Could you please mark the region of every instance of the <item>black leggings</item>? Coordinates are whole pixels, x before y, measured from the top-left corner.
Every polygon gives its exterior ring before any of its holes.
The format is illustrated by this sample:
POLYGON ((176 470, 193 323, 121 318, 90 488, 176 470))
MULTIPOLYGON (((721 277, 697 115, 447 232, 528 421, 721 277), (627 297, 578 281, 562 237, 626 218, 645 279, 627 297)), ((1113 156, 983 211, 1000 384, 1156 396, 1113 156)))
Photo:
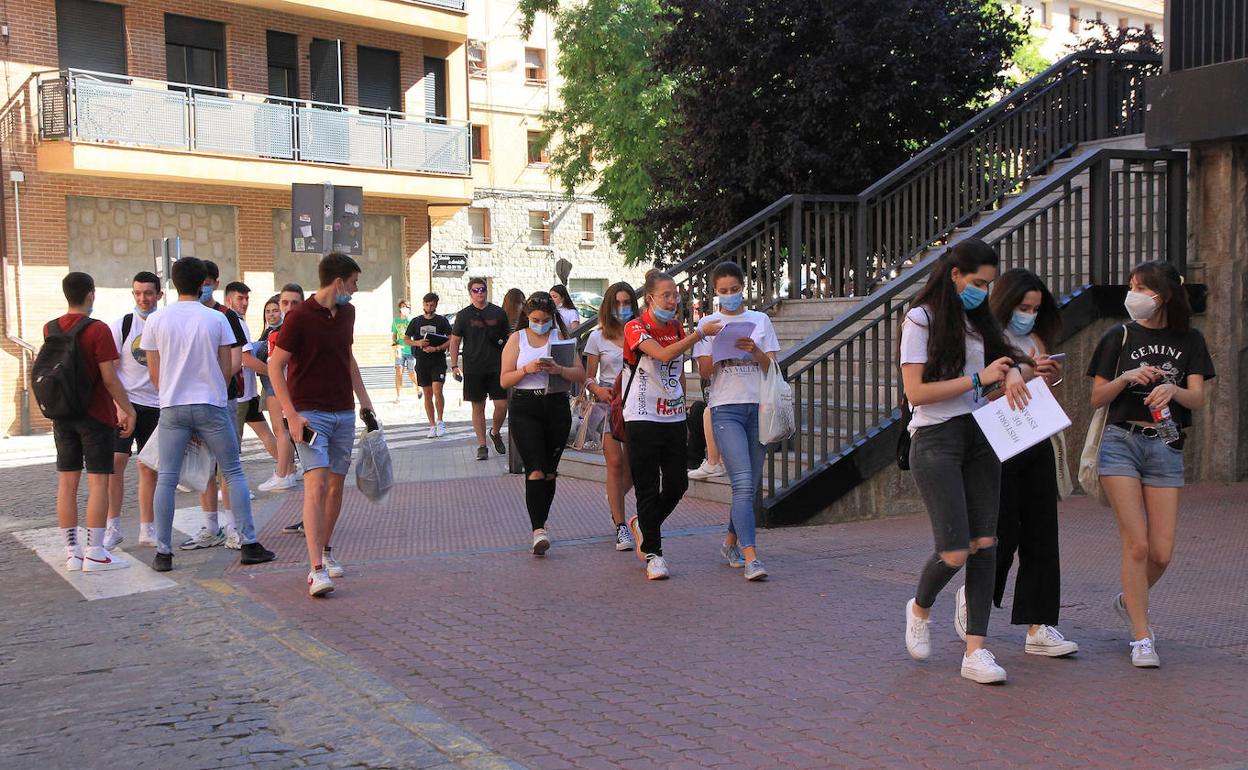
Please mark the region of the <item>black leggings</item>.
POLYGON ((628 455, 637 504, 638 525, 642 536, 641 551, 646 554, 662 555, 661 526, 680 501, 688 487, 686 462, 687 442, 687 429, 685 421, 666 423, 639 420, 626 422, 628 455))
POLYGON ((557 469, 571 429, 571 415, 567 394, 539 395, 515 389, 510 400, 511 435, 523 463, 526 479, 526 505, 533 530, 545 527, 555 493, 557 469), (541 471, 547 478, 536 480, 527 478, 534 471, 541 471))
POLYGON ((1001 605, 1014 554, 1017 549, 1019 564, 1014 595, 1011 622, 1016 625, 1031 624, 1058 625, 1061 585, 1058 533, 1058 495, 1055 458, 1051 442, 1044 441, 1003 463, 998 530, 998 547, 994 600, 997 607, 1001 605))

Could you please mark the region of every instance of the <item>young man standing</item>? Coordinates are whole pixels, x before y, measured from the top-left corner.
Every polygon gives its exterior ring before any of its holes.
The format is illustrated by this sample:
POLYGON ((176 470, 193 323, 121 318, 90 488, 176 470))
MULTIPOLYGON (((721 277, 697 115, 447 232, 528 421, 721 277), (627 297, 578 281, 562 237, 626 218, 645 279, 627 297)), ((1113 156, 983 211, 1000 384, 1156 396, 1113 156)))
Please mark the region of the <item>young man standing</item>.
POLYGON ((66 313, 45 326, 45 339, 61 335, 76 336, 78 374, 89 382, 89 396, 85 402, 85 412, 72 417, 53 419, 53 434, 57 455, 56 465, 58 473, 57 514, 66 547, 66 568, 70 571, 96 572, 128 567, 128 561, 111 555, 104 545, 110 477, 113 472, 113 448, 117 431, 128 437, 134 429, 135 412, 116 373, 115 364, 119 357, 107 326, 90 318, 95 297, 95 286, 92 276, 81 272, 69 272, 61 282, 68 307, 66 313), (87 547, 84 552, 77 540, 78 509, 77 494, 84 464, 88 475, 88 494, 86 520, 88 530, 87 547))
POLYGON ((156 312, 149 318, 141 346, 148 354, 149 374, 160 395, 159 471, 154 503, 157 525, 158 550, 151 568, 160 572, 172 570, 171 542, 175 492, 188 443, 196 437, 209 449, 229 486, 232 509, 239 532, 242 564, 257 564, 272 560, 276 556, 257 542, 250 501, 250 493, 241 466, 233 413, 228 410, 227 382, 235 373, 236 336, 225 316, 201 303, 207 272, 204 261, 189 257, 174 262, 171 272, 179 300, 156 312))
POLYGON ((398 316, 393 319, 391 328, 392 338, 392 346, 395 352, 395 404, 400 403, 401 399, 402 380, 405 372, 412 383, 419 386, 419 382, 414 372, 416 361, 412 348, 405 338, 407 329, 410 323, 410 308, 406 300, 398 302, 398 316))
POLYGON ((416 359, 416 380, 423 393, 425 408, 430 427, 428 438, 444 437, 446 429, 443 419, 445 402, 443 392, 447 366, 446 351, 450 344, 451 326, 446 317, 436 314, 439 298, 437 294, 430 292, 423 297, 423 314, 410 322, 403 333, 404 339, 414 351, 416 359), (437 335, 441 340, 430 340, 428 335, 437 335))
POLYGON ((243 383, 241 395, 237 402, 236 419, 241 447, 244 425, 251 428, 269 454, 276 461, 276 440, 265 419, 261 407, 256 374, 261 371, 267 376, 267 364, 259 360, 253 353, 257 343, 253 340, 245 319, 249 305, 250 289, 245 283, 235 281, 227 284, 225 292, 225 304, 238 318, 246 341, 241 354, 243 383))
POLYGON ((472 404, 473 427, 478 441, 477 460, 489 459, 486 446, 485 401, 487 397, 494 402, 493 429, 489 436, 498 454, 505 454, 505 445, 501 437, 501 429, 506 419, 507 407, 507 392, 499 383, 502 350, 509 335, 509 324, 505 313, 497 306, 487 301, 485 280, 473 277, 467 284, 471 303, 457 314, 450 339, 450 361, 453 375, 462 379, 464 399, 472 404), (464 349, 464 369, 462 373, 457 362, 462 341, 464 349))
POLYGON ((332 578, 343 577, 346 572, 333 555, 330 542, 341 508, 345 477, 350 466, 355 435, 354 396, 360 400, 360 416, 371 429, 376 427, 372 406, 352 351, 355 310, 350 301, 357 288, 361 269, 354 259, 337 251, 322 258, 318 268, 320 287, 310 298, 286 315, 276 346, 269 354, 269 375, 295 441, 304 469, 304 529, 310 566, 307 582, 310 596, 322 596, 334 590, 332 578))
MULTIPOLYGON (((131 292, 135 302, 134 310, 115 320, 110 326, 112 337, 120 358, 116 366, 116 373, 136 413, 135 425, 132 434, 124 436, 118 431, 114 444, 113 473, 109 480, 109 512, 104 544, 109 550, 124 540, 119 526, 124 496, 125 472, 136 442, 139 452, 143 449, 159 422, 159 396, 149 377, 146 352, 140 346, 146 320, 156 309, 163 294, 160 278, 152 272, 144 271, 134 275, 131 292)), ((139 545, 156 546, 153 502, 157 473, 149 467, 138 463, 139 545)))

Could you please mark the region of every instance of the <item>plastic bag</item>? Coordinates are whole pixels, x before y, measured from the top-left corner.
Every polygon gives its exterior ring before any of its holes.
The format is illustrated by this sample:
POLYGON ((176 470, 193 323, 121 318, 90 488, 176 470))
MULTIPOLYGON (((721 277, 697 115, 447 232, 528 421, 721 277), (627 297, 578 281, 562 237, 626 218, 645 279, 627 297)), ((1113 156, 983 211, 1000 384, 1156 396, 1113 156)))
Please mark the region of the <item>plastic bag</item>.
POLYGON ((587 393, 573 402, 571 428, 567 445, 574 449, 586 451, 597 451, 601 449, 603 435, 609 413, 609 405, 595 400, 587 393))
POLYGON ((359 456, 356 465, 356 484, 361 493, 371 501, 379 502, 387 496, 394 484, 392 461, 384 437, 384 432, 379 426, 377 430, 365 432, 359 440, 359 456))
MULTIPOLYGON (((178 484, 196 492, 204 492, 215 469, 215 459, 204 443, 194 438, 187 444, 178 484)), ((144 447, 136 457, 139 462, 155 471, 159 472, 159 448, 160 430, 158 426, 152 433, 144 447)))
POLYGON ((791 387, 784 379, 774 361, 763 375, 760 389, 759 410, 759 442, 765 445, 783 441, 792 436, 795 432, 794 399, 791 387))

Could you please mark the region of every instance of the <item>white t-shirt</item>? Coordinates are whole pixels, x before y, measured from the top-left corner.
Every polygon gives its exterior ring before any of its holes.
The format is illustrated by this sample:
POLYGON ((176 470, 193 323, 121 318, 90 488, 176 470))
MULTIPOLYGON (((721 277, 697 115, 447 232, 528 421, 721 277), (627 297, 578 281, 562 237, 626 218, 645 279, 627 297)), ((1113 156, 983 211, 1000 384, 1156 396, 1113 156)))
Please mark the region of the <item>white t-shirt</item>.
MULTIPOLYGON (((708 408, 730 404, 755 404, 759 403, 762 378, 761 366, 747 353, 741 350, 741 358, 722 362, 714 367, 711 385, 708 395, 708 408)), ((765 353, 777 352, 780 348, 772 323, 765 313, 748 309, 736 315, 730 315, 719 312, 707 316, 707 321, 718 321, 724 324, 735 322, 750 322, 755 326, 750 336, 758 347, 765 353)), ((712 356, 713 339, 696 342, 693 353, 695 357, 712 356)))
POLYGON ((595 355, 599 357, 598 370, 597 374, 598 384, 610 388, 623 368, 623 352, 621 346, 605 338, 601 329, 595 328, 590 334, 584 349, 585 355, 595 355))
POLYGON ((1009 344, 1020 351, 1025 355, 1033 359, 1040 354, 1041 346, 1031 334, 1020 337, 1012 332, 1007 328, 1005 332, 1006 339, 1009 344))
POLYGON ((558 311, 560 317, 569 330, 571 330, 574 323, 579 323, 581 319, 579 312, 574 308, 560 308, 558 311))
MULTIPOLYGON (((624 404, 623 415, 626 422, 641 421, 671 423, 684 421, 686 404, 682 381, 684 356, 679 356, 665 363, 637 351, 639 364, 634 374, 631 370, 625 370, 621 385, 622 392, 627 390, 628 396, 624 404)), ((659 326, 647 312, 640 318, 634 318, 625 326, 625 341, 634 351, 644 340, 653 339, 663 346, 670 346, 684 337, 681 327, 673 321, 659 326), (645 326, 649 320, 650 330, 645 326)))
MULTIPOLYGON (((240 401, 245 402, 258 395, 256 372, 244 365, 241 370, 243 382, 243 391, 240 401)), ((245 319, 240 315, 240 321, 245 339, 242 351, 254 355, 256 344, 251 335, 245 319)))
MULTIPOLYGON (((901 339, 901 364, 924 364, 928 361, 927 346, 929 337, 928 328, 929 317, 925 308, 912 308, 907 314, 902 326, 901 339)), ((976 406, 972 390, 961 395, 935 403, 912 407, 911 432, 918 428, 942 423, 952 418, 972 412, 976 406)), ((965 334, 966 353, 963 376, 969 376, 986 368, 983 339, 969 328, 965 334)))
POLYGON ((147 320, 140 349, 158 352, 160 357, 160 407, 202 404, 224 407, 227 403, 226 381, 222 374, 218 358, 219 347, 234 345, 235 338, 226 316, 195 301, 179 300, 153 313, 147 320))
POLYGON ((124 315, 112 322, 110 326, 114 342, 120 355, 116 368, 118 377, 132 403, 159 409, 160 403, 159 395, 149 376, 146 351, 141 348, 141 342, 147 321, 132 310, 133 320, 126 340, 121 339, 124 315))

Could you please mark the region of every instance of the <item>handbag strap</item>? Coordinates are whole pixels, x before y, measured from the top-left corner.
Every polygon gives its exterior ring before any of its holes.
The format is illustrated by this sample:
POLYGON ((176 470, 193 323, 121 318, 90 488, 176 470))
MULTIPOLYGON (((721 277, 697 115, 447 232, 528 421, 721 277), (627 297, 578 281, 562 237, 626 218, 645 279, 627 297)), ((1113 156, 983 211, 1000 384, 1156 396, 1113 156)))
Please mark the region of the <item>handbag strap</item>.
POLYGON ((1122 327, 1123 331, 1119 354, 1116 359, 1115 372, 1115 380, 1121 373, 1121 355, 1127 343, 1128 333, 1128 325, 1124 323, 1122 327))

